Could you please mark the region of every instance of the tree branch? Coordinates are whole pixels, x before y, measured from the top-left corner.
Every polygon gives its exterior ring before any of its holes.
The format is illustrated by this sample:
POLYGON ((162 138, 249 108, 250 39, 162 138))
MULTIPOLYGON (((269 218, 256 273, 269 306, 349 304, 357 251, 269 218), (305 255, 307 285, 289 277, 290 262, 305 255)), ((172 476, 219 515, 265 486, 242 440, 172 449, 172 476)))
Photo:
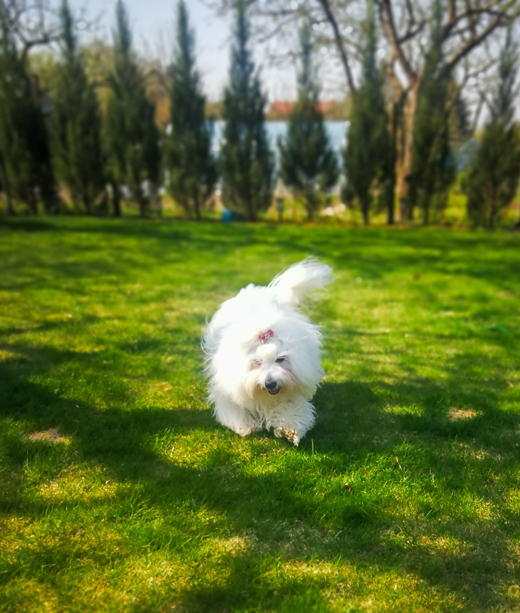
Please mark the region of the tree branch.
POLYGON ((478 122, 484 103, 486 102, 485 97, 482 93, 480 93, 478 102, 473 121, 470 128, 470 132, 473 136, 474 135, 478 126, 478 122))
MULTIPOLYGON (((59 20, 59 12, 49 0, 0 0, 0 8, 9 28, 14 34, 21 59, 26 61, 31 49, 37 46, 47 45, 57 42, 61 37, 61 28, 59 20)), ((84 18, 86 6, 79 9, 80 14, 85 24, 85 29, 89 29, 94 22, 87 22, 84 18)))
POLYGON ((471 9, 470 0, 465 0, 466 12, 468 16, 468 26, 472 36, 476 36, 476 29, 475 18, 473 14, 471 13, 471 9))
POLYGON ((454 27, 463 20, 467 20, 468 24, 463 30, 470 30, 472 37, 476 36, 476 27, 477 23, 475 18, 481 15, 489 15, 497 17, 506 17, 506 12, 497 7, 501 4, 501 0, 493 0, 484 6, 474 7, 471 6, 470 0, 465 0, 466 11, 458 15, 456 13, 450 14, 450 17, 444 29, 443 38, 446 39, 454 27))
POLYGON ((473 36, 456 52, 452 56, 446 63, 446 67, 448 71, 452 71, 458 63, 472 51, 476 47, 480 44, 498 27, 502 24, 503 16, 501 15, 495 17, 481 33, 473 36))
POLYGON ((417 76, 410 63, 404 54, 403 49, 398 37, 397 33, 391 4, 391 0, 382 0, 381 2, 382 20, 387 32, 387 37, 394 53, 398 60, 410 83, 410 84, 415 83, 417 76))
POLYGON ((455 21, 457 13, 456 0, 449 0, 448 5, 448 24, 452 24, 455 21))
POLYGON ((352 93, 356 92, 356 87, 354 81, 348 57, 338 25, 331 8, 328 0, 318 0, 322 7, 333 30, 334 37, 340 56, 341 61, 346 75, 348 85, 352 93))
POLYGON ((412 4, 410 0, 406 0, 406 4, 408 15, 409 15, 410 25, 414 25, 416 23, 415 16, 412 4))
POLYGON ((403 35, 398 39, 398 44, 401 45, 409 40, 413 39, 417 34, 421 33, 426 25, 426 20, 424 20, 414 29, 410 29, 403 35))
POLYGON ((43 35, 41 38, 28 41, 24 43, 21 54, 21 59, 24 64, 30 51, 33 47, 43 45, 47 45, 52 42, 56 42, 60 37, 52 37, 48 35, 43 35))
POLYGON ((270 39, 276 36, 281 33, 286 26, 292 23, 297 20, 297 16, 293 13, 288 16, 287 20, 282 21, 271 31, 266 35, 258 36, 258 42, 261 44, 266 42, 270 39))

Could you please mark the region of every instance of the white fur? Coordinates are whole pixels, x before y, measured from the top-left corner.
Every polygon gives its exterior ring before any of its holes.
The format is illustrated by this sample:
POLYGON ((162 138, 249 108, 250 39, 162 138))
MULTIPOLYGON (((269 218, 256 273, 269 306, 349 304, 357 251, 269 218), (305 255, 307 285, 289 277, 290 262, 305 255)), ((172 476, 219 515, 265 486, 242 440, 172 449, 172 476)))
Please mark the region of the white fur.
POLYGON ((323 375, 320 359, 321 335, 319 328, 297 310, 300 303, 309 293, 326 285, 332 281, 331 268, 310 258, 294 265, 274 279, 268 287, 250 285, 240 291, 238 295, 222 304, 208 325, 204 337, 203 346, 207 359, 207 372, 210 378, 209 399, 214 405, 214 413, 219 422, 242 436, 264 428, 273 428, 276 436, 284 435, 298 445, 299 441, 314 424, 314 408, 310 402, 323 375), (274 333, 263 344, 259 337, 270 330, 274 333), (266 386, 276 383, 277 395, 271 395, 266 386))

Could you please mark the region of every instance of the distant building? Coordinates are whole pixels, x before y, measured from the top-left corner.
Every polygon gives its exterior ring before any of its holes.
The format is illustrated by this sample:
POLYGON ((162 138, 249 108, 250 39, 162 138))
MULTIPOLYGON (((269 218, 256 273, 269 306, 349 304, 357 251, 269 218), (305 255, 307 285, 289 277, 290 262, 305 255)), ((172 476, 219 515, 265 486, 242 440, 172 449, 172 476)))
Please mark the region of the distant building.
POLYGON ((295 101, 277 101, 272 102, 270 106, 268 111, 268 115, 272 117, 286 118, 291 115, 294 109, 295 105, 295 101))
MULTIPOLYGON (((276 100, 271 103, 268 112, 268 119, 277 119, 281 120, 286 119, 292 114, 295 106, 295 101, 284 101, 276 100)), ((326 116, 331 113, 333 113, 338 105, 338 103, 334 101, 319 101, 316 108, 326 116)))
POLYGON ((319 101, 317 105, 317 109, 325 115, 326 115, 334 110, 336 106, 336 103, 332 101, 319 101))

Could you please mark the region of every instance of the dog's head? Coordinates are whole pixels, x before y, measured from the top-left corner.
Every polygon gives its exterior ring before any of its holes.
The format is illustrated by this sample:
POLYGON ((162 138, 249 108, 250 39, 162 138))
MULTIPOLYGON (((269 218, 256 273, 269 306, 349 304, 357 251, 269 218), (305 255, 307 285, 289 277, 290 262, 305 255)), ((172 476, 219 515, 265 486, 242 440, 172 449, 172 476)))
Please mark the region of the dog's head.
POLYGON ((318 327, 310 323, 305 317, 292 313, 287 316, 265 317, 259 322, 243 321, 236 321, 228 327, 220 339, 218 349, 208 365, 213 393, 220 391, 231 397, 238 405, 245 406, 251 403, 272 404, 289 400, 294 396, 312 397, 323 374, 320 361, 321 335, 318 327))
POLYGON ((248 356, 248 370, 244 383, 247 394, 252 398, 256 395, 267 393, 272 396, 278 395, 281 391, 292 392, 298 387, 298 380, 293 370, 289 348, 284 346, 279 340, 272 338, 267 342, 254 347, 248 356))
POLYGON ((245 358, 247 365, 243 383, 245 391, 250 398, 264 402, 284 399, 296 395, 307 397, 312 396, 322 375, 320 360, 321 337, 318 328, 302 317, 291 317, 279 318, 271 327, 257 334, 253 342, 249 344, 245 358))

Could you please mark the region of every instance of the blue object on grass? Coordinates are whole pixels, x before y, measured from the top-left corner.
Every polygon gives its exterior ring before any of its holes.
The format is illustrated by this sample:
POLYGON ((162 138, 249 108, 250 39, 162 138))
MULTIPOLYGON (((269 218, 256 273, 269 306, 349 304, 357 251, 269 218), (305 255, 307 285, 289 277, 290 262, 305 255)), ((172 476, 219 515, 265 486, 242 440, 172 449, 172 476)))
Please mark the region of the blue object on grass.
POLYGON ((223 209, 221 217, 221 221, 225 223, 230 223, 236 221, 245 221, 245 217, 242 213, 234 211, 227 209, 223 209))

